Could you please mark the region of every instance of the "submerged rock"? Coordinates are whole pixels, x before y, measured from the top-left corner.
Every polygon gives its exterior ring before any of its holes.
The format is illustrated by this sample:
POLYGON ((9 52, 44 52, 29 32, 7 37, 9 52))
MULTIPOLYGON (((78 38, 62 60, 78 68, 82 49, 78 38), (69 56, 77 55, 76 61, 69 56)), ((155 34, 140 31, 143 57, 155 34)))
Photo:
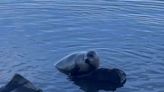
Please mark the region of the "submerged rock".
POLYGON ((71 76, 69 77, 74 83, 75 84, 79 86, 80 86, 80 88, 87 92, 98 92, 99 90, 114 91, 118 88, 123 87, 126 82, 126 75, 122 70, 118 69, 110 69, 104 68, 100 68, 96 70, 89 74, 84 76, 84 75, 75 76, 71 76))
POLYGON ((42 90, 34 86, 30 81, 26 79, 22 76, 18 74, 15 74, 13 78, 8 82, 10 83, 7 83, 4 87, 0 88, 0 92, 42 92, 42 90))

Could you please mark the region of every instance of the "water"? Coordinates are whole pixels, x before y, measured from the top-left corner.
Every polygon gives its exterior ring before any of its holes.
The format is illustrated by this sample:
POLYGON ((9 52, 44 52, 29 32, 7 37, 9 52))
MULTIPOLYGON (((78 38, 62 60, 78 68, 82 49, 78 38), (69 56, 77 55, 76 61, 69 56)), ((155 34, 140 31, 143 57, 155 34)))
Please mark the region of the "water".
POLYGON ((91 0, 22 0, 1 0, 0 3, 0 85, 4 85, 16 72, 21 74, 30 80, 37 86, 41 88, 46 92, 85 92, 79 87, 68 80, 66 76, 58 72, 53 66, 55 62, 66 55, 75 51, 81 51, 91 49, 95 49, 99 54, 101 58, 101 67, 115 67, 124 70, 127 74, 128 80, 124 87, 117 90, 117 92, 164 92, 164 55, 164 6, 164 2, 160 0, 91 0))

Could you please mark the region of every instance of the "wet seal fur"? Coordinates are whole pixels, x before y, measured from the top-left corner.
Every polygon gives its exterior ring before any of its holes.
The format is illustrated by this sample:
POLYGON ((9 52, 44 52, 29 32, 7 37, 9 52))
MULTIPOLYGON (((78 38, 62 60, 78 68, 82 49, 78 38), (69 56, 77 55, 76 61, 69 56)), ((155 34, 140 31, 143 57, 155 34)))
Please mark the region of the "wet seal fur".
POLYGON ((86 73, 90 72, 91 68, 90 65, 97 69, 99 66, 99 58, 96 52, 94 51, 88 51, 86 52, 82 51, 84 52, 79 52, 73 53, 71 54, 66 56, 60 60, 55 64, 55 67, 61 72, 67 74, 69 74, 74 72, 75 73, 79 73, 77 72, 82 73, 86 73), (86 62, 87 60, 90 64, 89 66, 86 62))

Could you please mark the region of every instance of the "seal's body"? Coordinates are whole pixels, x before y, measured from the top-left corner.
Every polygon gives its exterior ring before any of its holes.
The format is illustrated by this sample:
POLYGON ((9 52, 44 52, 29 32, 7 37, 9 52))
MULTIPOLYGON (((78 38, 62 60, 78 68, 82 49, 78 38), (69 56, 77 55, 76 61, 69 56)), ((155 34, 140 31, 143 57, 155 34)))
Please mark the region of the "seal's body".
POLYGON ((64 73, 68 73, 68 74, 76 70, 76 72, 86 72, 90 71, 91 67, 90 68, 90 64, 92 67, 93 65, 96 70, 99 66, 99 58, 96 52, 94 51, 90 51, 86 52, 78 52, 68 55, 60 60, 55 64, 55 67, 60 71, 64 73), (89 63, 86 63, 87 62, 89 63))

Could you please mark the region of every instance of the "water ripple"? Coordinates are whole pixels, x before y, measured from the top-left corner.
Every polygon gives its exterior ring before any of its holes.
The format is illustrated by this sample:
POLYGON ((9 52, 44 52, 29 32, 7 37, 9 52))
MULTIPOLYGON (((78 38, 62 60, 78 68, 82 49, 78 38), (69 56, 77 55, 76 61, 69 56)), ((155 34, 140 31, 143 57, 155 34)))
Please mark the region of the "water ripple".
POLYGON ((94 49, 98 52, 101 58, 101 67, 115 67, 124 70, 127 74, 128 80, 124 88, 119 89, 118 92, 124 92, 131 91, 136 92, 140 91, 149 92, 163 92, 163 88, 164 66, 163 60, 164 48, 163 38, 164 38, 163 26, 164 22, 164 2, 161 0, 112 0, 96 0, 92 1, 84 0, 83 1, 77 0, 68 1, 64 0, 23 0, 19 1, 13 0, 2 0, 0 8, 0 30, 0 63, 0 85, 5 84, 15 72, 20 73, 32 81, 46 92, 50 92, 54 91, 58 92, 62 91, 77 92, 81 92, 83 91, 66 79, 66 76, 60 73, 53 67, 53 63, 66 55, 75 51, 94 49))

